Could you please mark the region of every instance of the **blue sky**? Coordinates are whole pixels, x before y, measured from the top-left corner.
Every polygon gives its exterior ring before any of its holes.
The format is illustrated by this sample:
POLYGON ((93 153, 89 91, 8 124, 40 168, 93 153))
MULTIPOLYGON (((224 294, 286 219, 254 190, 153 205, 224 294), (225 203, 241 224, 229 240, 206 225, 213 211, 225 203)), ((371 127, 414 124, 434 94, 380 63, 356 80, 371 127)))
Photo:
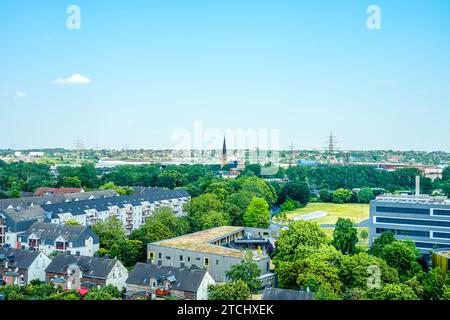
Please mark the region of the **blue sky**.
POLYGON ((72 147, 75 139, 80 138, 87 147, 114 148, 172 148, 171 134, 180 127, 192 131, 194 121, 201 120, 204 128, 227 129, 279 129, 281 148, 293 143, 296 148, 323 148, 325 137, 331 129, 337 135, 340 149, 450 150, 450 2, 445 0, 372 1, 354 0, 305 1, 293 0, 151 0, 42 1, 2 0, 0 4, 0 115, 3 126, 0 138, 0 148, 57 147, 72 147), (372 3, 381 7, 381 30, 368 30, 366 9, 372 3), (81 8, 81 30, 66 29, 67 8, 72 3, 81 8), (87 84, 57 85, 54 80, 79 74, 91 81, 87 84))

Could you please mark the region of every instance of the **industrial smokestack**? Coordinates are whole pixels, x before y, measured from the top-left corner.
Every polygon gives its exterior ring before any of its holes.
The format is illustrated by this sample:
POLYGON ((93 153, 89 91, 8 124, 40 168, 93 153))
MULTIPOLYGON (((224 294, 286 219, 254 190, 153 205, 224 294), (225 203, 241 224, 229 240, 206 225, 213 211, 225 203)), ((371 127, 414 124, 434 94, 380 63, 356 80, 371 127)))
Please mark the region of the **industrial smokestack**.
POLYGON ((420 195, 420 177, 418 174, 416 177, 415 191, 415 195, 418 196, 420 195))

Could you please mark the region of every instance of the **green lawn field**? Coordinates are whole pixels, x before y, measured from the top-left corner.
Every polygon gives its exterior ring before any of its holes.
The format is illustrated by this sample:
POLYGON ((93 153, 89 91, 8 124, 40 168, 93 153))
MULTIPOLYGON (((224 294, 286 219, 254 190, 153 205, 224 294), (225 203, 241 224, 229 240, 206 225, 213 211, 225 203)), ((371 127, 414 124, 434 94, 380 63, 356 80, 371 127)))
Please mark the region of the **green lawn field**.
MULTIPOLYGON (((346 204, 324 203, 309 203, 306 207, 298 209, 294 211, 286 213, 288 220, 292 220, 295 217, 305 214, 318 211, 324 211, 329 212, 327 216, 319 219, 311 220, 320 224, 335 224, 339 217, 352 219, 353 223, 358 223, 369 218, 369 204, 346 204)), ((273 220, 279 223, 284 223, 276 218, 273 220)))

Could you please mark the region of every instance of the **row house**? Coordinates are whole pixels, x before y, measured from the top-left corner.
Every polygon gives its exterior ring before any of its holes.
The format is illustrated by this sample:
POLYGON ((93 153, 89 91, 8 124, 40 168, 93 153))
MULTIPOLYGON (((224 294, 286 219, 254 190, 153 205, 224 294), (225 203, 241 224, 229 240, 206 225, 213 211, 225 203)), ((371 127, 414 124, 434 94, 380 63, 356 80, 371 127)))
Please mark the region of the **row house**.
POLYGON ((83 201, 88 201, 117 197, 117 192, 110 190, 98 191, 67 194, 60 194, 52 196, 41 196, 12 199, 0 199, 0 247, 6 245, 12 247, 17 247, 17 237, 21 232, 25 232, 34 222, 44 222, 46 219, 45 211, 41 206, 59 203, 77 203, 83 201))
POLYGON ((32 206, 37 206, 45 204, 59 203, 79 201, 88 200, 98 199, 111 197, 118 196, 117 192, 113 190, 95 190, 97 191, 83 192, 74 193, 54 194, 45 194, 38 196, 16 198, 0 199, 0 210, 4 210, 8 208, 26 208, 32 206))
POLYGON ((137 263, 134 269, 130 274, 126 282, 126 295, 127 299, 136 299, 146 295, 148 298, 152 296, 162 297, 167 296, 173 296, 179 299, 186 300, 208 300, 208 286, 216 284, 207 270, 203 270, 154 265, 141 263, 137 263))
POLYGON ((103 257, 92 257, 76 255, 60 254, 55 256, 45 270, 45 279, 47 283, 52 283, 59 286, 64 290, 72 290, 96 288, 100 288, 111 284, 121 290, 126 287, 126 281, 128 277, 128 271, 124 265, 117 259, 111 259, 106 255, 103 257))
POLYGON ((47 221, 57 224, 62 224, 70 220, 75 220, 83 226, 91 226, 98 221, 103 221, 111 217, 115 217, 121 221, 128 235, 135 229, 139 228, 154 211, 159 208, 166 207, 171 208, 177 216, 184 215, 183 207, 190 199, 189 193, 185 190, 167 190, 155 188, 147 192, 129 196, 121 196, 91 200, 65 203, 42 205, 47 221))
POLYGON ((26 249, 40 251, 48 255, 52 254, 55 252, 64 253, 87 256, 92 256, 100 249, 99 238, 95 232, 94 233, 90 227, 71 225, 64 225, 48 223, 35 223, 27 229, 27 231, 19 234, 18 239, 17 246, 26 249))
POLYGON ((47 268, 51 261, 43 252, 33 251, 11 248, 0 248, 0 282, 4 284, 19 285, 27 285, 33 280, 45 281, 45 269, 47 268))

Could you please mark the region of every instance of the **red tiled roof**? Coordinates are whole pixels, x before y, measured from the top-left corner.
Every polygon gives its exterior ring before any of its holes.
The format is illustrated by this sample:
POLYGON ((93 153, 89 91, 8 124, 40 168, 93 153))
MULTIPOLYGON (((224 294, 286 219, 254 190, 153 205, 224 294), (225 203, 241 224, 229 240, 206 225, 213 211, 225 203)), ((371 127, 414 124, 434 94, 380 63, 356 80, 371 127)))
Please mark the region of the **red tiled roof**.
POLYGON ((41 196, 45 194, 56 194, 73 193, 77 193, 82 192, 82 189, 80 188, 39 188, 35 191, 34 196, 41 196))

